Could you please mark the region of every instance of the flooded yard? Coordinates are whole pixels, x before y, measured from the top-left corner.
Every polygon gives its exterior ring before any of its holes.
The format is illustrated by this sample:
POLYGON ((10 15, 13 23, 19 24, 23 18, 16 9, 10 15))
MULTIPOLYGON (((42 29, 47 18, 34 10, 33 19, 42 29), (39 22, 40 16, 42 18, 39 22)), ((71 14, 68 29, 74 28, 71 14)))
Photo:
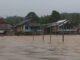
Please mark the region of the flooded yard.
POLYGON ((52 35, 51 41, 50 42, 50 37, 49 35, 45 35, 44 37, 45 37, 43 41, 43 36, 34 36, 35 37, 31 36, 1 36, 0 39, 0 60, 80 60, 80 35, 65 35, 65 40, 63 44, 62 40, 62 36, 60 35, 52 35))

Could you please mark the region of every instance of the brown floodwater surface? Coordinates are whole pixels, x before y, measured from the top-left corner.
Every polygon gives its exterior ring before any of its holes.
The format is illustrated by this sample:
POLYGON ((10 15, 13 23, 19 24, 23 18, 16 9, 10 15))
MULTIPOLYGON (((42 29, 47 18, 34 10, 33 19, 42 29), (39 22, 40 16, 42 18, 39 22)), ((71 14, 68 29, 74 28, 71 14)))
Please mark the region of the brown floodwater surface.
POLYGON ((34 40, 33 41, 33 36, 1 36, 0 39, 0 60, 80 60, 80 35, 65 35, 65 40, 66 41, 62 42, 62 35, 52 35, 51 41, 50 42, 50 37, 49 35, 45 35, 44 37, 44 41, 43 39, 43 36, 41 35, 39 36, 34 36, 34 40))

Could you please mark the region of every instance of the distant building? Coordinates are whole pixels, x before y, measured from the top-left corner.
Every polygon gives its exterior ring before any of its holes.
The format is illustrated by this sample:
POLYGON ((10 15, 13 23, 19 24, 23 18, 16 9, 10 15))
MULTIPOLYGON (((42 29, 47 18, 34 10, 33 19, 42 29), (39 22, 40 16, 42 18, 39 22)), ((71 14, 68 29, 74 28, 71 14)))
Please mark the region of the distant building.
POLYGON ((11 25, 5 22, 4 20, 0 19, 0 34, 4 34, 8 33, 11 29, 11 25))
POLYGON ((56 22, 48 24, 47 29, 47 30, 49 33, 51 28, 51 33, 62 33, 64 30, 64 33, 75 33, 76 31, 75 25, 70 22, 71 21, 64 19, 66 20, 60 20, 56 22))
POLYGON ((28 19, 29 20, 25 20, 15 26, 15 29, 16 33, 21 34, 21 33, 24 34, 33 34, 33 33, 37 34, 42 32, 42 27, 38 20, 28 19))

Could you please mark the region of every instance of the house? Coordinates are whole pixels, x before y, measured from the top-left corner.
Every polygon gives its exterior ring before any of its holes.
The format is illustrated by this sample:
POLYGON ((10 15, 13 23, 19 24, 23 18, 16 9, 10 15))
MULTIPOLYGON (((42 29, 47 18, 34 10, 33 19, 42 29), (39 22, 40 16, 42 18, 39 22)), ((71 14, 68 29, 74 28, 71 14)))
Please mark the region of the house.
POLYGON ((47 29, 47 30, 49 33, 51 29, 51 33, 62 33, 64 30, 64 33, 75 33, 77 29, 75 28, 74 24, 73 24, 68 20, 64 19, 66 20, 60 20, 56 22, 48 24, 47 29))
POLYGON ((17 34, 33 34, 33 33, 37 34, 42 32, 42 27, 38 20, 28 19, 29 20, 25 20, 21 22, 15 26, 15 30, 17 34))
POLYGON ((4 34, 8 33, 11 29, 11 25, 7 23, 2 19, 0 19, 0 34, 4 34))
POLYGON ((77 29, 77 33, 79 33, 80 35, 80 25, 79 23, 76 27, 77 29))

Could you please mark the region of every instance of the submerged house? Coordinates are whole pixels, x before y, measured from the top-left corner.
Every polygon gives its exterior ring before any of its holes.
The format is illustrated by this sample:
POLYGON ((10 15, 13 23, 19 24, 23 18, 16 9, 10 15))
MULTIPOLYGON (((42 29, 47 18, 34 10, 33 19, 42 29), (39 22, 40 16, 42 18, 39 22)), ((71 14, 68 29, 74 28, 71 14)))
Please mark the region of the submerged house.
POLYGON ((40 34, 42 31, 42 27, 38 20, 28 19, 29 20, 25 20, 15 26, 15 30, 17 34, 40 34))
POLYGON ((79 33, 80 35, 80 25, 79 23, 76 27, 77 29, 77 33, 79 33))
POLYGON ((9 32, 10 32, 11 28, 11 25, 7 23, 2 19, 0 19, 0 34, 5 34, 9 32))
POLYGON ((56 22, 49 24, 48 23, 47 31, 50 32, 51 30, 51 33, 62 33, 64 30, 64 33, 75 33, 77 30, 74 24, 73 24, 68 20, 64 19, 66 20, 60 20, 56 22))

